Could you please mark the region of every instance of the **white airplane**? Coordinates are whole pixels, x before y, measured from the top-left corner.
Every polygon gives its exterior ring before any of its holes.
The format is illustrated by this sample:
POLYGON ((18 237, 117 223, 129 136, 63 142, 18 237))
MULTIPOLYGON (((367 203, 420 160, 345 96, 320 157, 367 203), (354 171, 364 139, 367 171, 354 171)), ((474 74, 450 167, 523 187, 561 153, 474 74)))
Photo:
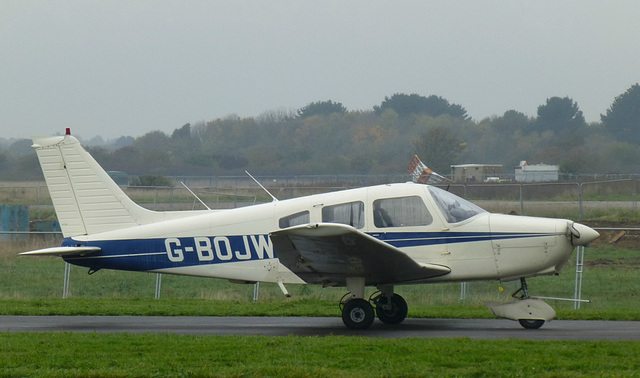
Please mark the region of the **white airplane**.
POLYGON ((541 300, 529 297, 525 279, 533 276, 559 274, 575 246, 585 245, 600 235, 593 229, 569 220, 493 214, 453 194, 433 186, 411 183, 381 185, 340 191, 260 204, 236 209, 162 212, 151 211, 134 203, 68 132, 66 136, 36 137, 33 141, 64 237, 62 246, 26 252, 21 254, 59 256, 69 263, 89 268, 90 273, 103 269, 111 269, 221 278, 240 283, 273 282, 288 296, 285 284, 316 284, 325 286, 345 286, 348 293, 340 301, 344 325, 353 329, 364 329, 371 326, 376 316, 386 324, 402 323, 407 314, 407 302, 393 290, 396 285, 479 280, 521 280, 522 286, 513 302, 489 307, 495 315, 519 321, 526 328, 538 328, 556 315, 553 309, 541 300), (365 300, 365 286, 375 286, 380 291, 365 300))

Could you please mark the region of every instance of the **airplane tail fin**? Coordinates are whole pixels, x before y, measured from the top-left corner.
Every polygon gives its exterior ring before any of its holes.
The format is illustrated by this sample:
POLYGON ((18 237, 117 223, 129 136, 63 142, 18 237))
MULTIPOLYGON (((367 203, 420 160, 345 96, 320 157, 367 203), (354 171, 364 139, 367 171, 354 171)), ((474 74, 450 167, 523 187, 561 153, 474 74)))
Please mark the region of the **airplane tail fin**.
POLYGON ((415 154, 409 166, 408 171, 412 174, 413 178, 413 182, 424 184, 435 184, 443 182, 452 183, 453 181, 445 177, 430 169, 419 159, 415 154))
POLYGON ((98 233, 159 221, 165 217, 160 213, 148 210, 138 205, 130 199, 82 146, 76 138, 70 135, 49 137, 34 137, 32 146, 36 151, 64 237, 98 233))

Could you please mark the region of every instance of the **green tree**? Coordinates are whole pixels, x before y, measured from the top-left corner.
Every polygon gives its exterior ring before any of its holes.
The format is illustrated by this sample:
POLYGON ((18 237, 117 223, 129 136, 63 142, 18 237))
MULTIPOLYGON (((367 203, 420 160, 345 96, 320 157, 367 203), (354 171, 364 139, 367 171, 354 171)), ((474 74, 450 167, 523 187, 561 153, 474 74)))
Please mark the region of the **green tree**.
POLYGON ((136 139, 133 147, 139 151, 140 151, 140 160, 138 163, 141 169, 154 172, 165 172, 170 169, 170 158, 172 154, 169 136, 160 131, 152 131, 136 139))
POLYGON ((437 117, 444 114, 448 114, 455 117, 459 117, 464 119, 468 119, 467 111, 462 106, 455 104, 451 104, 445 99, 441 97, 433 95, 426 97, 415 94, 408 95, 406 94, 396 93, 390 97, 386 97, 380 106, 374 106, 374 112, 379 115, 383 113, 388 109, 392 109, 400 116, 408 116, 412 114, 425 114, 433 117, 437 117))
POLYGON ((538 116, 535 123, 535 128, 540 132, 548 130, 552 130, 557 133, 567 130, 575 131, 585 129, 586 123, 582 111, 579 109, 578 104, 568 97, 561 98, 559 97, 552 97, 547 100, 545 104, 538 107, 537 114, 538 116))
POLYGON ((347 112, 347 110, 342 103, 336 102, 335 103, 330 100, 325 101, 321 101, 315 102, 309 104, 304 107, 297 110, 297 116, 300 118, 304 118, 316 115, 330 115, 336 113, 343 114, 347 112))
POLYGON ((30 154, 21 156, 15 159, 11 167, 10 180, 17 180, 24 179, 30 176, 35 176, 39 179, 44 179, 40 166, 39 162, 35 153, 30 154))
POLYGON ((493 129, 499 132, 513 132, 518 130, 522 130, 526 129, 529 125, 531 121, 526 115, 522 113, 515 110, 507 110, 503 115, 503 116, 492 119, 490 122, 493 129))
POLYGON ((425 164, 435 171, 441 174, 447 174, 450 170, 450 165, 453 164, 458 156, 465 147, 465 143, 456 136, 449 127, 439 126, 429 130, 414 142, 414 148, 415 154, 419 156, 425 164))
POLYGON ((134 138, 130 136, 122 136, 118 138, 117 138, 112 144, 114 148, 118 149, 119 148, 130 146, 135 142, 134 138))
POLYGON ((9 153, 14 156, 19 157, 32 154, 33 150, 30 146, 34 143, 28 139, 19 139, 10 145, 8 149, 9 153))
POLYGON ((160 175, 142 175, 131 181, 131 186, 146 186, 169 187, 174 187, 173 182, 168 178, 164 176, 160 175))
POLYGON ((190 123, 187 123, 181 127, 174 130, 171 136, 172 139, 175 140, 189 139, 191 136, 191 127, 190 123))
POLYGON ((476 127, 468 128, 471 131, 476 131, 476 135, 465 136, 465 140, 469 140, 469 147, 465 151, 465 158, 472 162, 498 164, 502 164, 506 167, 511 167, 515 166, 522 160, 530 159, 531 157, 526 155, 518 146, 518 142, 522 137, 524 131, 528 129, 531 122, 530 118, 523 114, 514 110, 510 110, 505 112, 502 116, 489 118, 481 121, 476 127))
POLYGON ((614 142, 609 144, 604 151, 608 169, 615 170, 615 172, 626 173, 636 173, 640 167, 640 146, 633 144, 622 142, 614 142))
POLYGON ((103 162, 99 160, 98 161, 106 170, 114 170, 125 171, 128 173, 138 173, 140 174, 145 173, 141 167, 141 156, 140 150, 132 145, 119 148, 110 153, 110 162, 103 162))
POLYGON ((616 97, 610 108, 607 110, 606 115, 601 115, 601 120, 604 128, 610 132, 617 140, 636 144, 640 144, 640 86, 637 82, 629 88, 626 92, 616 97))
POLYGON ((134 147, 144 152, 154 152, 162 149, 164 153, 170 150, 170 139, 164 132, 160 131, 151 131, 135 139, 134 147))

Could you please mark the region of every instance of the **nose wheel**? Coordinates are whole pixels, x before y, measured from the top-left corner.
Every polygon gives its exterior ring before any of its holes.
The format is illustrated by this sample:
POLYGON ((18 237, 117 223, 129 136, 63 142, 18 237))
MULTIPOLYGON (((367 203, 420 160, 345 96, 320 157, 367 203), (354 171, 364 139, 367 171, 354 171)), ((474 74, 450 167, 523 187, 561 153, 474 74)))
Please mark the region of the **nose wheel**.
MULTIPOLYGON (((522 318, 517 320, 521 326, 526 329, 538 329, 543 326, 546 320, 540 319, 530 319, 522 318)), ((512 294, 512 297, 518 300, 529 300, 530 298, 527 285, 525 278, 521 278, 521 287, 512 294)), ((533 307, 528 305, 527 309, 531 309, 533 307)), ((529 313, 530 317, 532 314, 530 311, 529 313)))
POLYGON ((519 323, 523 328, 528 329, 539 329, 545 322, 544 320, 530 319, 518 319, 519 323))
POLYGON ((522 327, 526 329, 538 329, 547 321, 552 320, 556 314, 554 309, 546 303, 538 298, 533 298, 529 296, 525 279, 521 277, 521 287, 511 295, 516 300, 507 303, 486 301, 485 303, 489 309, 495 316, 506 319, 517 320, 522 327))

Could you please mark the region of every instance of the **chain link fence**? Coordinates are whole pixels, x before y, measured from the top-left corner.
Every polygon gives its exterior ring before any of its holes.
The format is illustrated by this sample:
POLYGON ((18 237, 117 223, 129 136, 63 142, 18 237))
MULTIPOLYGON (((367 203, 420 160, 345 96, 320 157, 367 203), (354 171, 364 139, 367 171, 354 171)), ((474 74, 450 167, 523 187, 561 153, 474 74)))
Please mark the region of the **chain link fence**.
MULTIPOLYGON (((489 211, 525 215, 569 218, 574 220, 591 219, 613 212, 632 215, 638 212, 637 196, 638 180, 634 178, 581 182, 528 183, 486 183, 438 185, 444 189, 468 199, 489 211)), ((248 177, 211 178, 208 183, 201 178, 184 177, 173 187, 144 187, 126 186, 122 187, 126 194, 143 207, 153 210, 166 211, 204 209, 228 209, 272 201, 271 197, 248 177), (190 189, 184 187, 179 183, 184 182, 190 189)), ((7 240, 55 239, 59 242, 61 235, 47 187, 44 183, 31 183, 15 184, 0 185, 0 205, 28 207, 29 229, 1 225, 0 239, 7 240)), ((342 176, 310 176, 291 178, 260 177, 256 179, 280 200, 331 191, 390 182, 392 177, 372 176, 365 179, 361 176, 349 178, 342 176)), ((157 275, 155 297, 160 298, 161 278, 157 275)), ((468 296, 468 284, 461 284, 461 298, 468 296)), ((395 182, 409 182, 409 176, 397 176, 395 182)), ((576 277, 576 298, 579 298, 578 282, 582 282, 581 275, 576 277)), ((68 273, 66 270, 64 296, 68 293, 68 273)), ((257 300, 257 285, 254 290, 254 300, 257 300)))
MULTIPOLYGON (((579 182, 456 184, 438 186, 475 203, 489 211, 494 212, 538 216, 570 218, 576 220, 597 218, 612 212, 631 215, 638 213, 638 179, 631 179, 579 182)), ((173 187, 151 187, 123 186, 124 192, 140 205, 151 210, 166 211, 206 209, 203 203, 210 209, 226 209, 246 206, 271 201, 271 197, 248 177, 221 177, 209 178, 208 186, 203 186, 203 178, 182 177, 173 187), (184 182, 190 189, 183 187, 179 182, 184 182)), ((409 175, 399 176, 298 176, 291 178, 257 177, 258 181, 277 198, 281 200, 331 191, 390 182, 405 182, 409 180, 409 175)), ((57 220, 46 184, 29 182, 0 185, 0 205, 16 205, 29 206, 30 229, 13 230, 2 228, 1 231, 53 231, 45 223, 57 220)))

